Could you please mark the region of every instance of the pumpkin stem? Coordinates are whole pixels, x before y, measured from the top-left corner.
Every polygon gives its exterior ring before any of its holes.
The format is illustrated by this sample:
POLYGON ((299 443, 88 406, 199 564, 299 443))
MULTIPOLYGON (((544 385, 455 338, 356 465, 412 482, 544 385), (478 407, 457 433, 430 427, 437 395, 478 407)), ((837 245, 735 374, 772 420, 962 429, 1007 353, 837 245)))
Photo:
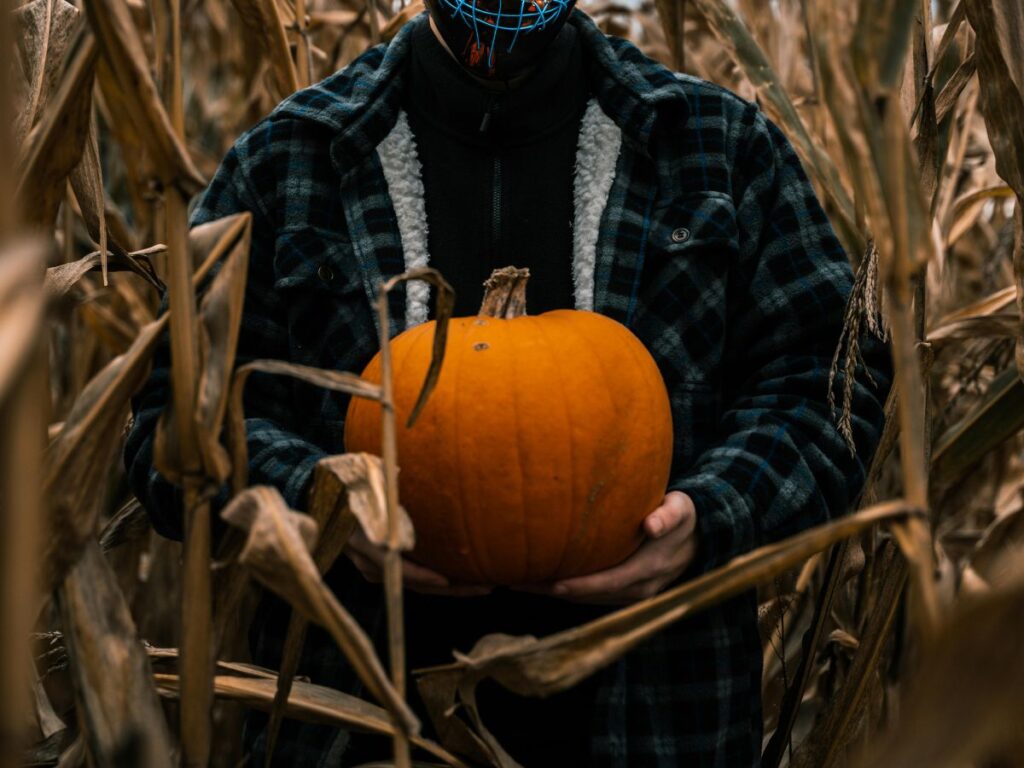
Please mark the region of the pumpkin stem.
POLYGON ((485 292, 479 313, 480 317, 490 317, 504 319, 512 319, 526 315, 526 287, 530 274, 528 269, 509 266, 494 270, 484 284, 485 292))

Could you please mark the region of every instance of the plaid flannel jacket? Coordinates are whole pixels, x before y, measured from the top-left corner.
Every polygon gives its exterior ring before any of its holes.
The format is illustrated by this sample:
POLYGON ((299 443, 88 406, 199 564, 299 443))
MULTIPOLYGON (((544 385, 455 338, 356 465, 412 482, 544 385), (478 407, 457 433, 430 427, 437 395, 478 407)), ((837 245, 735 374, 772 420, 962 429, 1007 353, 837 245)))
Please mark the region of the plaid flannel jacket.
MULTIPOLYGON (((582 12, 571 17, 584 44, 591 87, 602 110, 622 131, 622 148, 598 234, 593 308, 629 326, 654 355, 670 393, 675 436, 672 488, 688 492, 697 509, 700 556, 694 570, 709 570, 748 550, 843 514, 858 495, 883 422, 882 405, 891 377, 885 346, 869 339, 861 345, 870 376, 859 375, 854 391, 853 424, 857 453, 845 446, 827 402, 828 375, 852 281, 849 264, 786 138, 755 106, 712 84, 671 73, 622 40, 603 35, 582 12)), ((329 369, 360 371, 379 346, 371 302, 378 282, 404 270, 402 242, 376 148, 399 118, 402 73, 412 25, 426 22, 421 15, 386 46, 376 46, 343 71, 289 98, 237 141, 193 212, 195 224, 247 209, 254 215, 251 266, 237 359, 278 358, 329 369)), ((596 766, 748 766, 757 764, 761 745, 760 650, 754 595, 747 594, 673 625, 601 673, 590 754, 579 763, 596 766)), ((301 509, 312 468, 323 455, 341 452, 346 399, 285 378, 254 375, 246 391, 250 482, 277 486, 292 507, 301 509)), ((150 380, 135 402, 136 418, 125 450, 130 479, 160 533, 181 537, 179 495, 151 468, 155 421, 170 397, 167 347, 159 350, 150 380)), ((341 765, 348 736, 325 726, 291 723, 281 737, 288 764, 341 765)), ((380 587, 367 585, 345 561, 334 567, 327 580, 369 632, 382 631, 380 587)), ((358 692, 357 681, 327 636, 312 630, 300 671, 316 682, 358 692)), ((253 628, 257 662, 277 664, 285 621, 268 609, 253 628)), ((392 296, 392 335, 402 329, 405 295, 401 289, 392 296)))

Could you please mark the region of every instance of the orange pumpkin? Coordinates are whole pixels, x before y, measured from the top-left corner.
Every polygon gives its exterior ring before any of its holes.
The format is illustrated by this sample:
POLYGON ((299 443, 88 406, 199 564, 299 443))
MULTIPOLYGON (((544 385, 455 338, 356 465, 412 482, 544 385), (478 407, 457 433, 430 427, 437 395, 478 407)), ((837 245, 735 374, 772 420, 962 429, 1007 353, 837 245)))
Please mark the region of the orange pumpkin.
MULTIPOLYGON (((642 542, 641 520, 660 503, 667 486, 672 448, 671 412, 666 389, 655 363, 641 342, 623 325, 594 312, 559 310, 533 317, 525 315, 525 270, 500 270, 490 279, 481 315, 451 320, 445 357, 435 391, 412 428, 405 428, 430 362, 435 323, 429 322, 406 331, 392 341, 401 503, 413 519, 417 538, 412 558, 458 582, 503 585, 543 582, 604 569, 624 560, 642 542)), ((381 452, 381 409, 377 402, 353 398, 348 412, 345 437, 348 451, 381 452)), ((380 354, 363 371, 364 378, 380 383, 380 354)))

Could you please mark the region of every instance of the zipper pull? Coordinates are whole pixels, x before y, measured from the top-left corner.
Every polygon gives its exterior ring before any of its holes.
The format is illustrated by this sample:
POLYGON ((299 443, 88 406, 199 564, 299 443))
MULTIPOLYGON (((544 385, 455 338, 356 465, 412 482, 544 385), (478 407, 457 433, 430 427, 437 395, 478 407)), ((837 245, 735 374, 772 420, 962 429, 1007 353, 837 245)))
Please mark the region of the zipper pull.
POLYGON ((483 134, 487 134, 491 125, 492 117, 498 110, 498 105, 497 100, 493 99, 489 102, 487 109, 484 114, 479 129, 479 133, 483 134))

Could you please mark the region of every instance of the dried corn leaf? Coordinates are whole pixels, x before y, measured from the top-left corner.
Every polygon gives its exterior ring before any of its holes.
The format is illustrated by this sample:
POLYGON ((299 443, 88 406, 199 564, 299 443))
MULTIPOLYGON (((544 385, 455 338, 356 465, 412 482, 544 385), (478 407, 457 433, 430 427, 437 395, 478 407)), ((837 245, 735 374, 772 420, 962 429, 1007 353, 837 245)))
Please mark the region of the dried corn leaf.
POLYGON ((1021 41, 1024 37, 1024 5, 1018 0, 964 0, 967 17, 977 36, 976 54, 978 71, 981 85, 980 104, 996 161, 997 172, 1017 194, 1015 240, 1013 262, 1021 324, 1017 345, 1017 370, 1024 379, 1024 210, 1024 89, 1024 59, 1020 54, 1021 41))
POLYGON ((260 50, 270 67, 273 86, 272 97, 274 101, 280 101, 295 92, 299 87, 297 75, 279 9, 273 0, 230 0, 242 19, 244 32, 250 36, 255 47, 260 50))
POLYGON ((59 590, 58 601, 77 705, 91 765, 120 765, 171 766, 171 742, 162 710, 154 688, 148 657, 136 634, 135 627, 114 575, 94 539, 90 539, 59 590))
POLYGON ((867 5, 862 4, 851 42, 853 59, 861 82, 870 89, 888 92, 898 89, 903 78, 905 64, 915 18, 919 11, 919 4, 897 0, 876 0, 869 11, 867 5))
POLYGON ((131 94, 135 105, 127 114, 152 157, 161 180, 166 185, 178 185, 187 196, 200 191, 206 181, 195 167, 185 147, 175 134, 151 74, 148 61, 128 4, 125 0, 85 0, 85 9, 102 53, 123 94, 131 94))
POLYGON ((56 90, 64 59, 80 21, 80 10, 63 0, 33 0, 18 8, 14 13, 17 34, 15 38, 22 65, 22 73, 26 81, 27 89, 24 103, 17 105, 17 115, 14 122, 14 141, 20 145, 45 108, 50 95, 56 90))
POLYGON ((140 540, 150 532, 152 528, 147 512, 136 498, 132 497, 129 501, 120 508, 104 525, 100 533, 99 540, 101 548, 104 554, 120 546, 140 540))
POLYGON ((404 7, 385 24, 383 24, 380 32, 381 42, 390 42, 407 23, 426 10, 423 0, 413 0, 404 7))
POLYGON ((936 100, 935 109, 937 123, 941 123, 951 114, 964 90, 976 73, 976 58, 972 52, 961 64, 943 88, 936 100))
POLYGON ((188 231, 189 248, 193 264, 197 267, 197 275, 193 282, 196 286, 200 285, 212 268, 236 248, 239 240, 251 225, 251 213, 238 213, 193 227, 188 231))
MULTIPOLYGON (((316 523, 320 533, 313 552, 313 560, 320 574, 327 573, 341 554, 356 526, 360 525, 370 541, 382 546, 386 543, 388 531, 387 526, 383 468, 379 457, 363 453, 330 456, 319 461, 315 467, 310 498, 310 516, 316 523)), ((277 735, 300 659, 308 622, 298 612, 292 612, 282 652, 277 692, 267 731, 267 760, 273 756, 277 735)), ((400 509, 400 547, 410 551, 414 543, 412 523, 405 511, 400 509)))
POLYGON ((781 764, 788 748, 792 743, 792 733, 804 695, 824 633, 826 622, 832 611, 832 607, 846 570, 847 551, 851 542, 847 540, 834 547, 830 557, 823 586, 816 599, 814 615, 803 639, 802 655, 792 683, 787 689, 781 705, 777 726, 762 754, 762 768, 776 768, 781 764))
MULTIPOLYGON (((101 265, 101 252, 95 251, 73 262, 48 268, 46 272, 46 288, 49 296, 56 299, 65 296, 77 283, 81 278, 101 265)), ((157 276, 149 260, 151 256, 163 253, 166 249, 161 245, 122 255, 115 255, 110 260, 108 266, 112 271, 128 270, 143 278, 158 290, 163 290, 164 286, 157 276)))
MULTIPOLYGON (((419 671, 421 689, 439 686, 453 695, 456 689, 464 703, 480 679, 492 678, 510 690, 525 696, 542 696, 562 691, 616 660, 638 644, 670 624, 749 589, 803 562, 806 558, 879 523, 895 523, 908 519, 909 507, 902 502, 886 502, 736 558, 724 566, 641 603, 613 613, 585 625, 540 639, 491 634, 481 639, 468 655, 456 654, 456 663, 419 671), (454 686, 449 678, 452 672, 460 674, 454 686)), ((455 699, 431 695, 433 721, 443 723, 455 717, 455 699)), ((480 732, 486 742, 494 740, 480 732)))
POLYGON ((1015 288, 1011 286, 953 312, 940 319, 927 335, 927 342, 935 344, 959 339, 968 340, 987 336, 1002 337, 1015 337, 1017 332, 1018 314, 1008 311, 1015 301, 1015 288))
POLYGON ((417 285, 409 286, 407 290, 420 292, 421 297, 426 298, 428 286, 432 285, 435 289, 435 326, 432 345, 432 355, 420 392, 407 420, 406 428, 410 428, 414 425, 427 402, 437 383, 443 362, 447 340, 447 328, 453 312, 455 300, 454 291, 438 270, 430 267, 419 267, 407 271, 388 280, 380 289, 379 308, 383 310, 381 326, 383 328, 388 308, 387 295, 400 285, 407 283, 418 283, 417 285))
POLYGON ((92 99, 92 88, 97 58, 97 46, 91 35, 85 35, 70 61, 58 91, 52 97, 43 115, 26 139, 21 158, 21 175, 17 193, 21 210, 27 224, 48 232, 54 225, 59 207, 64 198, 68 176, 80 162, 89 136, 92 99))
MULTIPOLYGON (((922 187, 922 176, 930 178, 930 170, 923 174, 915 168, 913 147, 897 93, 914 18, 913 8, 892 9, 893 0, 886 0, 885 7, 871 10, 894 18, 892 24, 877 26, 875 19, 859 19, 851 44, 858 53, 856 62, 844 57, 845 43, 834 27, 816 41, 825 98, 875 243, 879 254, 879 272, 890 297, 889 317, 896 373, 894 391, 899 394, 899 435, 904 497, 921 510, 928 505, 927 450, 924 437, 926 392, 922 386, 913 295, 917 273, 932 257, 931 218, 922 187), (861 61, 875 48, 878 62, 861 61)), ((934 585, 934 570, 930 531, 923 520, 915 518, 893 528, 906 557, 914 564, 915 615, 922 630, 928 633, 938 622, 939 605, 934 585)), ((821 23, 828 15, 828 4, 818 0, 815 11, 821 23)))
POLYGON ((853 664, 840 690, 832 696, 827 709, 790 761, 791 768, 818 768, 832 765, 846 749, 862 725, 869 692, 881 685, 879 676, 882 666, 884 646, 890 635, 908 576, 907 562, 896 550, 895 546, 888 546, 881 562, 882 583, 878 586, 878 599, 865 629, 858 641, 853 664))
MULTIPOLYGON (((419 693, 441 742, 447 748, 471 760, 476 764, 509 768, 515 768, 516 763, 484 728, 474 704, 460 703, 470 717, 473 727, 455 715, 455 702, 460 695, 460 682, 463 676, 460 670, 445 670, 418 678, 416 682, 419 693), (480 731, 479 736, 474 728, 480 731)), ((466 696, 474 699, 474 693, 467 690, 466 696)))
MULTIPOLYGON (((939 65, 943 63, 966 18, 964 4, 958 0, 957 4, 946 24, 942 25, 943 33, 939 44, 935 50, 927 73, 922 82, 923 85, 934 86, 935 76, 939 65)), ((924 97, 929 91, 924 88, 917 101, 910 123, 914 125, 919 119, 924 103, 924 97)))
MULTIPOLYGON (((311 513, 323 532, 326 524, 351 532, 351 523, 346 518, 350 514, 353 522, 357 522, 370 541, 380 547, 387 544, 388 526, 382 461, 379 457, 365 453, 335 455, 321 460, 315 469, 311 513)), ((319 557, 317 564, 321 572, 325 572, 334 561, 347 540, 347 536, 327 547, 323 541, 318 543, 317 550, 319 557)), ((411 520, 400 507, 399 526, 399 548, 405 552, 414 547, 414 532, 411 520)))
POLYGON ((137 109, 132 93, 123 91, 108 62, 101 55, 97 68, 97 86, 95 90, 95 101, 103 122, 104 131, 123 157, 131 158, 131 162, 124 163, 123 170, 124 182, 127 188, 126 198, 130 201, 132 212, 137 221, 135 225, 141 232, 153 228, 153 203, 155 180, 158 176, 153 160, 147 151, 147 141, 136 128, 133 112, 137 109))
MULTIPOLYGON (((434 675, 416 680, 419 690, 439 734, 443 735, 442 742, 447 748, 464 750, 466 754, 497 768, 523 768, 502 746, 482 721, 476 700, 477 678, 460 674, 459 670, 448 669, 434 675), (456 696, 459 702, 458 708, 467 714, 472 728, 454 715, 456 696)), ((488 641, 486 637, 478 642, 478 647, 488 641)))
POLYGON ((340 604, 322 580, 310 553, 316 533, 316 524, 308 516, 290 511, 276 489, 256 485, 235 496, 221 514, 226 521, 246 531, 248 535, 238 561, 249 567, 260 582, 289 601, 296 610, 325 628, 339 646, 372 696, 383 704, 396 718, 406 732, 418 733, 419 721, 392 686, 375 654, 372 643, 360 626, 340 604))
MULTIPOLYGON (((321 459, 315 467, 310 497, 309 514, 320 532, 312 556, 320 574, 324 574, 332 567, 357 525, 361 526, 369 539, 379 545, 383 545, 387 535, 386 511, 384 506, 383 473, 380 458, 367 454, 342 454, 321 459)), ((231 648, 235 639, 247 630, 248 622, 237 620, 249 581, 245 569, 227 566, 218 586, 217 633, 220 648, 231 648)), ((404 550, 412 549, 414 541, 412 523, 405 511, 400 509, 401 546, 404 550)), ((293 613, 291 623, 306 624, 303 618, 293 613)), ((286 641, 284 656, 289 657, 289 646, 286 641)), ((299 647, 293 649, 297 664, 299 647)), ((288 677, 282 672, 282 680, 288 677)))
POLYGON ((356 23, 365 12, 365 9, 344 8, 340 9, 332 9, 314 10, 309 13, 309 30, 314 31, 324 26, 336 26, 346 28, 356 23))
MULTIPOLYGON (((394 734, 394 727, 386 710, 363 700, 333 689, 306 682, 296 682, 288 701, 287 716, 309 722, 321 723, 358 731, 389 736, 394 734)), ((257 677, 225 675, 217 675, 214 679, 214 693, 218 699, 237 702, 260 711, 269 711, 274 695, 276 681, 271 671, 267 670, 265 676, 257 677)), ((411 736, 411 743, 456 768, 466 768, 466 764, 434 742, 417 736, 411 736)), ((180 688, 177 675, 157 674, 155 678, 158 691, 162 696, 173 699, 177 698, 180 688)))
POLYGON ((963 0, 957 0, 957 4, 944 27, 942 36, 934 55, 932 64, 927 77, 928 81, 933 81, 938 67, 945 57, 956 38, 966 18, 966 10, 963 0))
POLYGON ((1004 184, 998 184, 970 191, 962 195, 953 202, 952 212, 954 217, 963 215, 965 211, 973 207, 978 203, 993 199, 1012 198, 1014 194, 1013 189, 1004 184))
POLYGON ((374 400, 380 400, 380 387, 351 373, 316 368, 277 360, 256 360, 238 367, 234 373, 227 417, 228 445, 232 469, 232 488, 236 494, 247 486, 248 459, 243 402, 244 388, 249 376, 256 372, 290 376, 320 387, 374 400))
POLYGON ((127 352, 117 357, 92 379, 77 399, 60 433, 50 446, 47 454, 44 488, 50 503, 50 535, 45 544, 43 586, 48 590, 55 588, 80 555, 84 546, 95 536, 109 470, 116 458, 128 411, 129 398, 142 384, 148 371, 151 354, 161 333, 166 329, 165 316, 143 328, 127 352))
POLYGON ((0 402, 3 402, 23 368, 26 360, 37 343, 44 314, 46 296, 44 292, 41 277, 52 248, 52 242, 39 238, 9 244, 0 254, 0 402))
MULTIPOLYGON (((435 386, 440 374, 447 338, 447 328, 454 306, 454 292, 438 270, 428 267, 419 267, 407 271, 379 285, 376 303, 378 332, 381 339, 380 364, 381 387, 382 453, 386 493, 387 545, 384 551, 383 563, 389 661, 395 688, 404 696, 406 689, 406 676, 402 565, 400 548, 400 522, 396 420, 393 398, 393 367, 390 338, 394 331, 390 315, 397 307, 395 288, 408 282, 407 295, 410 300, 418 296, 425 300, 431 283, 436 289, 436 322, 433 332, 432 356, 419 396, 407 420, 407 428, 413 425, 435 386)), ((409 762, 409 742, 400 735, 394 739, 394 761, 403 766, 409 762)), ((516 274, 527 271, 507 267, 492 273, 492 279, 504 272, 516 274)), ((514 290, 509 299, 510 303, 523 298, 514 290)), ((377 40, 377 25, 371 25, 371 39, 377 40)))
MULTIPOLYGON (((21 736, 32 711, 30 693, 34 681, 31 667, 26 663, 32 656, 29 634, 35 619, 38 601, 38 554, 44 533, 42 529, 44 502, 40 493, 41 456, 45 432, 46 402, 39 395, 47 387, 43 344, 45 298, 40 279, 50 242, 41 240, 7 243, 0 250, 0 445, 0 619, 3 623, 0 647, 0 755, 14 754, 22 747, 21 736)), ((46 727, 45 711, 39 709, 40 724, 46 727)))
POLYGON ((1024 653, 1024 581, 1019 580, 1012 586, 971 600, 960 606, 920 663, 908 697, 900 707, 900 715, 886 739, 876 739, 866 759, 857 763, 862 766, 953 768, 970 765, 1018 765, 1024 749, 1020 723, 1024 722, 1024 653))
MULTIPOLYGON (((276 678, 275 672, 256 665, 219 659, 215 663, 215 670, 228 675, 268 679, 272 680, 276 678)), ((156 672, 177 671, 181 656, 179 648, 162 648, 147 646, 147 652, 156 672)))
POLYGON ((945 239, 946 248, 951 247, 976 226, 988 200, 1014 196, 1014 191, 1009 187, 1002 184, 967 193, 953 202, 952 221, 945 239))
POLYGON ((687 0, 655 0, 655 6, 669 50, 669 60, 673 69, 677 71, 683 71, 685 67, 685 52, 684 47, 685 17, 687 0))
POLYGON ((70 175, 70 183, 89 234, 99 247, 103 284, 107 286, 107 254, 109 250, 122 257, 126 255, 126 250, 119 242, 108 234, 105 210, 105 196, 97 140, 97 129, 95 117, 89 121, 89 128, 81 159, 70 175))
POLYGON ((990 451, 1021 430, 1024 425, 1024 385, 1014 368, 1000 374, 989 386, 981 400, 964 416, 951 426, 936 439, 932 455, 932 472, 937 481, 945 485, 951 485, 959 480, 990 451))
POLYGON ((200 450, 207 474, 220 483, 227 479, 230 473, 230 461, 219 440, 229 396, 247 280, 251 235, 251 216, 244 214, 239 220, 244 229, 233 239, 231 250, 222 262, 219 272, 200 303, 199 322, 200 381, 197 396, 195 419, 200 450))
MULTIPOLYGON (((128 350, 105 366, 88 384, 76 400, 59 434, 50 445, 47 453, 44 488, 50 503, 52 536, 45 542, 43 586, 48 590, 55 588, 71 565, 76 561, 85 542, 95 535, 108 472, 116 458, 131 395, 141 386, 148 371, 151 355, 161 334, 166 331, 169 317, 165 314, 141 330, 128 350)), ((243 215, 210 223, 192 230, 192 253, 199 255, 210 249, 194 277, 195 282, 202 281, 232 243, 230 235, 242 224, 243 215)))
MULTIPOLYGON (((219 254, 226 250, 220 268, 201 301, 198 321, 199 343, 197 367, 199 378, 195 411, 193 415, 204 473, 212 486, 219 487, 231 474, 230 459, 219 439, 227 406, 245 293, 251 236, 251 214, 244 213, 228 218, 229 227, 210 250, 219 254)), ((154 464, 163 476, 182 486, 183 481, 173 403, 169 403, 159 420, 154 447, 154 464)))
POLYGON ((989 590, 1009 587, 1024 574, 1024 509, 1019 509, 1014 512, 996 519, 987 529, 983 538, 972 554, 963 574, 963 590, 971 594, 989 590))
POLYGON ((952 340, 969 340, 987 337, 1003 337, 1016 338, 1019 322, 1019 315, 1015 312, 1002 312, 997 314, 990 314, 973 317, 964 317, 951 324, 936 329, 927 339, 929 343, 935 343, 952 340))
POLYGON ((1012 286, 995 292, 966 306, 952 312, 946 315, 936 323, 935 331, 955 323, 961 320, 996 314, 1005 310, 1013 304, 1015 299, 1015 290, 1012 286))
POLYGON ((995 156, 998 173, 1018 194, 1024 196, 1024 60, 1020 55, 1020 42, 1024 37, 1024 7, 1016 0, 963 0, 968 19, 977 36, 976 54, 978 71, 981 79, 981 106, 986 118, 986 125, 995 156))

